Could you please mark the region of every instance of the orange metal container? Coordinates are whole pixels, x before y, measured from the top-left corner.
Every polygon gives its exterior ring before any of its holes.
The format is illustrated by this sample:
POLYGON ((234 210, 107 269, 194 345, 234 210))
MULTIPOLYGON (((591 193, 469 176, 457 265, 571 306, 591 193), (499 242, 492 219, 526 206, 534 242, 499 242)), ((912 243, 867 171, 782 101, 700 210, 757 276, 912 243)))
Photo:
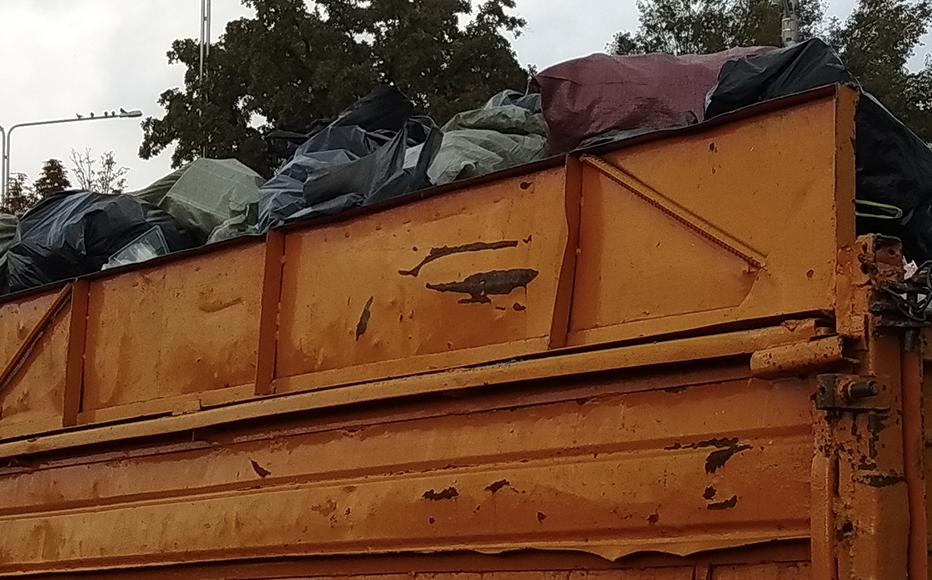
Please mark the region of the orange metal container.
POLYGON ((925 457, 932 435, 924 426, 924 329, 882 311, 885 286, 902 279, 902 258, 895 240, 854 236, 854 90, 833 87, 750 108, 712 122, 439 189, 378 211, 272 232, 264 240, 245 240, 102 274, 8 300, 0 312, 0 577, 185 578, 607 578, 673 580, 928 578, 925 457))

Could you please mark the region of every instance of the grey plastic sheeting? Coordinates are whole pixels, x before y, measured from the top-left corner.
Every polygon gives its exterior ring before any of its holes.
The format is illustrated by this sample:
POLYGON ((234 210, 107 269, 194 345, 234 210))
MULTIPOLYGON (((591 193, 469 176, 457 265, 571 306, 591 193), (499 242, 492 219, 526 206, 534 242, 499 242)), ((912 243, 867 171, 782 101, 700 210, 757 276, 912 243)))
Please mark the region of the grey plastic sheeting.
POLYGON ((144 189, 130 194, 138 198, 158 206, 176 220, 199 244, 238 235, 238 226, 245 222, 248 208, 258 200, 259 187, 264 181, 260 175, 235 159, 217 159, 201 158, 162 178, 144 189))
MULTIPOLYGON (((433 185, 442 185, 458 180, 476 177, 544 158, 548 152, 545 123, 541 112, 539 94, 525 95, 512 91, 506 91, 491 98, 483 108, 462 112, 456 115, 442 127, 443 141, 427 172, 428 177, 433 185)), ((411 164, 419 152, 418 147, 408 150, 406 165, 411 164)))

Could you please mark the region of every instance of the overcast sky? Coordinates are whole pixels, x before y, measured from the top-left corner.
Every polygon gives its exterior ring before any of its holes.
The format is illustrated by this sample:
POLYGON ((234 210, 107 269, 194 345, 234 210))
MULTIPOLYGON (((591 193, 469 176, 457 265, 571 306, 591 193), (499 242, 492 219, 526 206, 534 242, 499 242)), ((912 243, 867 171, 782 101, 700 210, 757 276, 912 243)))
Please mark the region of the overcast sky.
MULTIPOLYGON (((198 36, 200 0, 0 0, 0 125, 7 127, 15 123, 119 109, 142 109, 146 115, 162 116, 156 99, 163 90, 182 84, 183 66, 167 64, 165 54, 173 39, 198 36)), ((528 21, 525 30, 514 44, 520 62, 542 68, 561 61, 603 50, 616 31, 636 28, 635 0, 517 0, 518 12, 528 21)), ((129 167, 128 187, 140 188, 170 171, 170 152, 144 162, 136 155, 143 134, 136 118, 18 129, 13 135, 11 169, 27 173, 31 182, 38 172, 43 160, 54 157, 68 161, 71 149, 91 148, 96 154, 112 149, 120 163, 129 167)), ((237 0, 213 0, 213 36, 216 41, 227 21, 249 14, 237 0)), ((830 0, 829 14, 845 18, 855 0, 830 0)))

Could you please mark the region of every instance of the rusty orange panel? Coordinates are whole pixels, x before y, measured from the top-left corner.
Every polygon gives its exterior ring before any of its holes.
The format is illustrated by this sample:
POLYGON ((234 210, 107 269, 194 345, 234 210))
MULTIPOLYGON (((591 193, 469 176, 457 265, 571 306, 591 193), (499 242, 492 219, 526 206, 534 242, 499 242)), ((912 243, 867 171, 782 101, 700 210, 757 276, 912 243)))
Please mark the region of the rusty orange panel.
POLYGON ((263 246, 257 243, 229 248, 152 268, 131 271, 93 281, 89 293, 83 408, 84 412, 140 403, 172 396, 250 384, 254 380, 258 332, 263 246))
POLYGON ((752 380, 623 394, 613 392, 613 383, 595 384, 591 396, 580 400, 578 390, 533 405, 524 397, 483 406, 480 401, 453 401, 411 414, 400 407, 351 421, 338 417, 322 425, 266 427, 183 444, 150 447, 131 452, 0 470, 0 570, 95 566, 98 555, 106 552, 109 561, 160 563, 204 558, 295 553, 340 554, 474 549, 571 548, 615 558, 634 551, 663 551, 681 554, 784 538, 805 538, 808 534, 808 467, 812 454, 808 420, 808 386, 797 380, 774 382, 752 380))
POLYGON ((286 235, 276 376, 278 391, 293 388, 283 378, 318 373, 310 382, 319 385, 441 368, 544 350, 549 343, 561 267, 568 237, 563 167, 472 187, 353 220, 286 235))
POLYGON ((715 566, 709 580, 807 580, 811 577, 809 564, 804 562, 794 563, 771 563, 755 565, 743 565, 715 566))
MULTIPOLYGON (((845 108, 830 96, 785 110, 750 118, 688 136, 676 136, 619 150, 584 166, 582 216, 569 344, 583 344, 650 335, 754 318, 817 311, 831 312, 834 306, 835 260, 839 244, 854 242, 852 138, 853 120, 835 113, 845 108)), ((847 91, 840 92, 847 101, 855 98, 847 91)))
MULTIPOLYGON (((6 386, 0 389, 0 436, 10 436, 22 433, 36 432, 61 427, 63 404, 68 332, 70 321, 70 308, 66 306, 53 320, 47 331, 43 334, 19 371, 6 386)), ((49 308, 58 292, 54 292, 0 305, 0 365, 5 365, 14 355, 27 336, 30 330, 49 308)))

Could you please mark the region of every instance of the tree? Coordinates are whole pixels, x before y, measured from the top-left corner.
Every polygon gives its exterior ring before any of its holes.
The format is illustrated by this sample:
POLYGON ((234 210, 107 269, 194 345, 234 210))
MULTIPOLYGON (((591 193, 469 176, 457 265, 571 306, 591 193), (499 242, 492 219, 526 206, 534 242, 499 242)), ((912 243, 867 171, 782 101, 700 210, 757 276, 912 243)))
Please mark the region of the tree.
MULTIPOLYGON (((826 21, 821 3, 816 0, 803 0, 801 4, 803 37, 822 36, 835 47, 851 72, 860 79, 865 89, 877 96, 891 111, 927 141, 932 140, 932 63, 928 62, 921 71, 908 71, 907 63, 932 22, 932 0, 859 0, 853 12, 844 22, 826 21)), ((661 51, 675 54, 715 52, 735 46, 769 45, 780 46, 781 10, 779 3, 768 0, 640 0, 638 4, 640 20, 637 32, 619 32, 608 48, 617 55, 661 51)))
POLYGON ((70 182, 67 176, 67 172, 60 160, 52 158, 46 161, 43 165, 41 173, 34 183, 34 191, 40 197, 44 198, 51 194, 66 190, 71 186, 70 182))
POLYGON ((6 199, 3 208, 0 208, 3 212, 21 216, 39 201, 42 198, 34 192, 27 183, 27 176, 23 173, 11 173, 6 199))
POLYGON ((126 185, 125 177, 128 172, 128 168, 124 166, 118 166, 112 151, 106 152, 100 156, 99 160, 93 158, 90 149, 86 149, 82 152, 71 150, 71 159, 75 178, 80 189, 102 193, 122 193, 126 185))
MULTIPOLYGON (((782 7, 772 0, 638 0, 639 28, 636 33, 618 32, 609 46, 609 51, 615 54, 632 54, 652 52, 664 52, 672 54, 701 54, 721 51, 737 46, 779 46, 781 41, 782 7)), ((824 8, 820 0, 801 0, 800 5, 802 35, 811 37, 821 33, 824 27, 824 8)))
POLYGON ((837 26, 831 35, 831 41, 837 49, 848 67, 861 82, 864 88, 873 94, 903 121, 927 141, 932 139, 932 65, 927 61, 923 69, 913 74, 906 65, 932 22, 932 0, 861 0, 843 26, 837 26))
POLYGON ((158 101, 166 111, 162 117, 143 120, 144 138, 138 154, 145 160, 159 154, 171 144, 176 144, 171 163, 175 168, 201 155, 236 158, 261 173, 268 174, 279 162, 261 136, 271 128, 305 132, 322 119, 330 118, 380 83, 393 83, 416 102, 421 112, 442 122, 460 110, 480 106, 491 94, 507 88, 524 89, 527 80, 504 33, 518 34, 524 22, 510 13, 515 0, 485 0, 475 8, 470 0, 317 0, 310 10, 304 0, 242 0, 256 11, 254 17, 230 21, 219 41, 211 46, 208 71, 202 88, 198 81, 198 44, 192 39, 176 40, 168 53, 169 62, 186 66, 184 86, 164 91, 158 101))

